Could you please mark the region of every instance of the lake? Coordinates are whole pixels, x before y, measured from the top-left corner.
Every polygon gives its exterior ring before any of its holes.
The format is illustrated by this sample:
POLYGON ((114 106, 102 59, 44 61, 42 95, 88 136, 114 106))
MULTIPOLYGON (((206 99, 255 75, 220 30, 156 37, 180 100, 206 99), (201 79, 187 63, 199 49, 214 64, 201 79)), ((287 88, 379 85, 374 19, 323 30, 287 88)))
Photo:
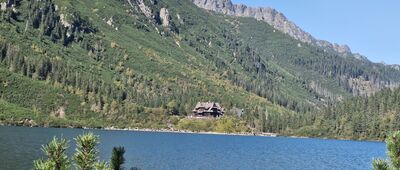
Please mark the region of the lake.
POLYGON ((55 136, 62 136, 71 140, 69 154, 73 153, 75 144, 73 138, 82 133, 90 131, 100 136, 100 159, 109 160, 113 146, 124 146, 126 151, 125 155, 126 161, 123 167, 138 167, 143 170, 216 169, 264 169, 358 169, 362 170, 371 169, 372 158, 385 157, 386 147, 383 142, 370 142, 312 139, 276 137, 238 136, 192 134, 164 133, 139 132, 72 129, 40 128, 14 127, 0 127, 0 170, 27 169, 32 169, 32 161, 43 156, 41 145, 48 143, 55 136))

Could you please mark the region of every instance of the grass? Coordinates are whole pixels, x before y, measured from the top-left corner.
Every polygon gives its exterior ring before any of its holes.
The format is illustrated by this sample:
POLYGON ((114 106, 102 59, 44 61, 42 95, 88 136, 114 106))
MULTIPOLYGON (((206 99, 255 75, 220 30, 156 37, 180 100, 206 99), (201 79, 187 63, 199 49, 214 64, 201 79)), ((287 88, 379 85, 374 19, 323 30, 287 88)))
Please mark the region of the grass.
MULTIPOLYGON (((336 95, 347 98, 352 95, 338 84, 335 77, 327 77, 317 70, 295 65, 293 61, 300 58, 320 59, 328 55, 304 44, 302 48, 297 47, 299 42, 263 23, 249 18, 235 18, 206 11, 198 8, 190 0, 176 1, 160 1, 156 5, 146 4, 153 9, 154 14, 162 7, 168 8, 171 14, 171 23, 175 24, 180 33, 172 32, 158 24, 154 19, 145 17, 141 12, 131 8, 124 0, 88 0, 74 1, 52 0, 60 9, 56 15, 76 13, 86 21, 90 22, 97 31, 86 35, 93 46, 100 46, 102 53, 101 59, 97 59, 86 49, 82 48, 82 42, 73 42, 67 46, 52 41, 49 36, 38 37, 40 30, 31 27, 25 32, 24 30, 29 13, 28 4, 34 1, 23 1, 18 9, 21 14, 17 20, 0 23, 0 40, 21 49, 17 54, 36 66, 40 66, 40 61, 47 59, 55 65, 60 64, 62 68, 58 73, 66 82, 55 81, 51 76, 42 81, 26 76, 22 76, 20 71, 12 70, 10 64, 4 61, 0 67, 1 97, 5 110, 17 110, 13 112, 0 114, 6 120, 22 119, 26 117, 39 121, 43 124, 85 126, 97 127, 101 126, 165 128, 169 123, 187 128, 207 126, 207 122, 184 122, 180 125, 176 124, 175 117, 168 114, 166 107, 169 102, 177 101, 180 113, 179 120, 189 113, 198 101, 219 101, 227 110, 226 115, 231 118, 235 117, 235 113, 228 111, 232 108, 244 109, 246 114, 234 122, 245 122, 254 129, 254 124, 265 111, 282 115, 296 115, 295 111, 311 107, 321 107, 325 104, 318 97, 326 98, 307 88, 305 84, 313 80, 317 81, 322 88, 336 95), (278 104, 275 99, 298 104, 296 109, 278 104), (65 108, 66 118, 60 118, 52 116, 61 107, 65 108), (258 73, 255 68, 256 64, 265 64, 265 69, 258 73), (113 26, 106 24, 113 17, 113 26), (241 59, 234 54, 242 52, 241 59), (178 15, 182 18, 182 22, 178 20, 178 15), (100 109, 95 109, 98 105, 102 105, 100 109), (237 29, 232 27, 239 23, 237 29), (258 95, 263 92, 266 96, 258 95)), ((350 59, 343 62, 356 62, 350 59)))

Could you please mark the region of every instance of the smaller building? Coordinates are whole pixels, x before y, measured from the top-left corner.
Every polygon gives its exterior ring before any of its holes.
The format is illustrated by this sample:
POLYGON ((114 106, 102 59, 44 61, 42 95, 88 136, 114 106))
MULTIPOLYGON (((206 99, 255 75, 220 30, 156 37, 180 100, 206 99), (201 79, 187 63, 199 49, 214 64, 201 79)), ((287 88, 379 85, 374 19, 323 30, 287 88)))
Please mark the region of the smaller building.
POLYGON ((219 117, 223 116, 224 112, 224 108, 221 107, 219 103, 211 102, 199 102, 195 107, 192 112, 193 112, 193 117, 219 117))

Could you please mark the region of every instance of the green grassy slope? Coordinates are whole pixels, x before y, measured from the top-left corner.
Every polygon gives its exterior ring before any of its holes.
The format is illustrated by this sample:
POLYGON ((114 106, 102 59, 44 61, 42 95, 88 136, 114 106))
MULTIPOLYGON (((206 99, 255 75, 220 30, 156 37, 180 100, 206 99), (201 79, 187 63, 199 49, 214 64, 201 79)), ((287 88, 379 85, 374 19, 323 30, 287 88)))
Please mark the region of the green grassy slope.
MULTIPOLYGON (((43 123, 51 121, 65 125, 72 124, 78 126, 120 126, 164 128, 171 124, 177 127, 184 127, 187 122, 178 121, 190 113, 198 101, 218 101, 226 108, 228 117, 236 117, 237 110, 244 109, 245 113, 242 117, 233 119, 238 122, 245 121, 248 127, 239 129, 253 128, 277 132, 298 121, 309 123, 308 118, 299 116, 332 102, 349 97, 359 89, 349 85, 348 79, 358 79, 378 80, 396 82, 400 79, 398 71, 370 63, 359 64, 354 58, 341 58, 302 43, 299 48, 299 42, 275 30, 267 24, 248 18, 236 18, 220 15, 197 8, 188 0, 146 1, 142 5, 140 0, 86 0, 74 1, 52 0, 32 1, 20 0, 15 2, 15 11, 11 6, 1 13, 0 36, 1 80, 3 84, 1 95, 6 108, 27 109, 16 113, 16 118, 25 117, 30 110, 34 116, 30 118, 43 123), (266 116, 271 114, 280 115, 287 118, 272 123, 266 120, 266 116), (168 19, 169 23, 166 27, 160 13, 162 8, 168 9, 169 14, 168 19), (335 67, 328 67, 324 61, 330 61, 335 67), (59 116, 60 109, 65 112, 65 116, 59 116)), ((6 114, 4 121, 10 120, 12 114, 6 114)), ((290 126, 295 129, 301 124, 290 126)))

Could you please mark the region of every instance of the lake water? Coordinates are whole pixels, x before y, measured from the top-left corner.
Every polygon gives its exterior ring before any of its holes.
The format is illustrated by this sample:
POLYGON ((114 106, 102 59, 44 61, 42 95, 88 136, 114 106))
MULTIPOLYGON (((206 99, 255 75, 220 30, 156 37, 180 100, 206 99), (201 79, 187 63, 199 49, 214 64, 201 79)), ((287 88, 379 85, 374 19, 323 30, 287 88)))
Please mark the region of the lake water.
POLYGON ((229 170, 238 169, 316 169, 358 169, 362 170, 371 169, 371 162, 374 157, 385 157, 385 144, 381 142, 366 142, 333 140, 289 138, 279 137, 257 137, 209 135, 137 132, 70 129, 37 128, 15 127, 0 127, 0 170, 31 169, 33 160, 40 158, 43 154, 40 148, 55 136, 62 136, 71 140, 69 152, 73 154, 74 146, 73 138, 84 132, 90 131, 100 136, 100 158, 107 161, 110 157, 113 146, 124 146, 126 150, 125 156, 126 160, 124 167, 138 167, 143 170, 216 169, 225 169, 229 170))

